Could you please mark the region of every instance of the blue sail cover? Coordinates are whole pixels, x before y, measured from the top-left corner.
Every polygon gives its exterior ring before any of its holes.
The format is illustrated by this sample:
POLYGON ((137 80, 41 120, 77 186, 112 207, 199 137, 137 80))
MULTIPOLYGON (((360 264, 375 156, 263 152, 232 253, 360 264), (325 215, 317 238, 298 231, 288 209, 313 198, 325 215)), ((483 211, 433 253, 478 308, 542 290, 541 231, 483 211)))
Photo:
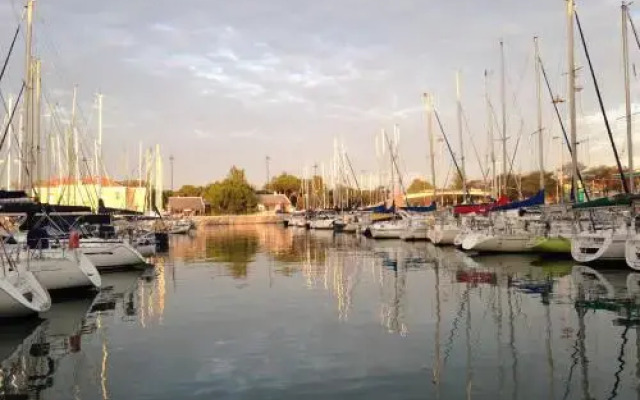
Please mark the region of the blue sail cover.
POLYGON ((364 210, 365 211, 376 213, 391 213, 395 212, 395 207, 393 206, 389 208, 386 208, 385 204, 381 204, 377 206, 366 207, 364 210))
POLYGON ((413 206, 401 207, 401 209, 406 211, 420 213, 424 213, 436 211, 437 207, 437 203, 433 202, 428 206, 413 206))
POLYGON ((545 194, 544 190, 540 190, 537 194, 531 197, 521 201, 512 202, 502 206, 495 207, 492 211, 502 211, 511 210, 529 207, 540 205, 544 203, 545 198, 545 194))

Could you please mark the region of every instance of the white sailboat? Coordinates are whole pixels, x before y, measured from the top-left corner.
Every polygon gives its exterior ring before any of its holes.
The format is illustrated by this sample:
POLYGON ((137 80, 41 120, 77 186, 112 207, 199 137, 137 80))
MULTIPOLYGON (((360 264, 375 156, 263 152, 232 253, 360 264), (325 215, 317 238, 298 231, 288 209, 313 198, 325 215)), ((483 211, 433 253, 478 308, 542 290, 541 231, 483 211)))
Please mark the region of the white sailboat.
POLYGON ((60 249, 49 249, 45 250, 38 250, 28 251, 29 255, 26 260, 20 261, 25 264, 27 269, 32 272, 41 284, 48 290, 60 290, 80 288, 92 288, 99 289, 101 286, 101 277, 95 265, 90 261, 88 257, 78 250, 60 249))
POLYGON ((51 299, 48 292, 40 283, 32 272, 26 270, 19 264, 8 262, 6 257, 3 264, 0 268, 0 318, 15 318, 31 316, 41 312, 47 311, 51 306, 51 299))
POLYGON ((426 217, 421 215, 412 215, 407 221, 405 229, 401 234, 400 237, 403 240, 408 241, 427 240, 428 238, 429 225, 426 217))
POLYGON ((96 267, 99 271, 122 267, 142 267, 146 266, 146 260, 133 246, 123 239, 84 238, 80 240, 80 249, 96 267))
POLYGON ((455 239, 461 230, 460 221, 451 214, 447 213, 444 215, 437 216, 435 223, 428 232, 428 239, 433 243, 437 245, 453 245, 455 239))

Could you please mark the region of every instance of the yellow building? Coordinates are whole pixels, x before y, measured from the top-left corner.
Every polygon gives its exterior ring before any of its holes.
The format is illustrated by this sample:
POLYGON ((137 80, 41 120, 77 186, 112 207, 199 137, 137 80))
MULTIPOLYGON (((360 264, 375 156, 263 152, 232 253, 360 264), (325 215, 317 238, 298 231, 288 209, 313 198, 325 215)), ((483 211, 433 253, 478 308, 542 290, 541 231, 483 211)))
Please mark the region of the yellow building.
POLYGON ((64 180, 60 181, 56 179, 49 182, 45 182, 35 189, 41 202, 52 204, 82 206, 89 207, 93 209, 97 209, 98 203, 98 199, 101 198, 107 208, 123 209, 140 212, 146 211, 145 202, 147 200, 147 188, 138 186, 125 186, 108 178, 97 179, 88 177, 83 179, 79 182, 64 180))

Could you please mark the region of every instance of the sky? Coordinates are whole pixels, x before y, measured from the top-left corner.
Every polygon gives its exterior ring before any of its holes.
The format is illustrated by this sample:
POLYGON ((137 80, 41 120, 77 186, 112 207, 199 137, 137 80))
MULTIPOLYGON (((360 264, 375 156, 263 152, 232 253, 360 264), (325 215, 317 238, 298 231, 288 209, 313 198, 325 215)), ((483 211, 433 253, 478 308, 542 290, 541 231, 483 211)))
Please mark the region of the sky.
MULTIPOLYGON (((388 170, 388 163, 376 156, 376 137, 383 128, 390 132, 396 123, 399 128, 398 162, 407 179, 429 173, 427 129, 422 93, 431 93, 456 156, 460 155, 456 110, 456 70, 461 75, 461 102, 469 129, 462 129, 468 177, 479 178, 489 150, 484 72, 489 70, 489 98, 500 119, 500 40, 504 40, 508 150, 510 157, 517 148, 515 169, 526 171, 536 168, 536 108, 533 37, 539 36, 541 52, 555 93, 566 98, 566 25, 564 0, 537 0, 533 3, 513 0, 327 0, 323 1, 113 0, 105 1, 37 0, 34 31, 35 52, 42 61, 44 95, 55 110, 57 125, 68 122, 74 84, 78 87, 79 129, 85 134, 84 145, 90 147, 97 130, 96 93, 103 93, 104 165, 112 177, 136 176, 139 142, 146 148, 158 143, 165 158, 165 187, 169 187, 169 155, 174 157, 174 185, 205 184, 224 177, 232 164, 245 169, 250 182, 260 187, 266 179, 266 156, 270 157, 270 176, 284 171, 300 175, 315 164, 329 171, 335 138, 342 142, 357 174, 388 170)), ((624 107, 619 0, 577 0, 577 5, 606 107, 622 156, 626 159, 624 107)), ((582 49, 577 38, 578 94, 580 161, 590 165, 614 163, 582 49)), ((557 165, 560 155, 559 127, 546 90, 543 94, 544 151, 547 170, 557 165)), ((6 0, 0 3, 0 50, 5 56, 25 2, 18 0, 6 0)), ((24 63, 24 37, 22 33, 0 88, 5 96, 18 91, 24 63)), ((451 159, 440 140, 436 147, 436 169, 440 185, 451 179, 451 159)), ((638 62, 640 51, 630 35, 631 61, 638 62)), ((632 97, 637 111, 638 78, 632 75, 632 97)))

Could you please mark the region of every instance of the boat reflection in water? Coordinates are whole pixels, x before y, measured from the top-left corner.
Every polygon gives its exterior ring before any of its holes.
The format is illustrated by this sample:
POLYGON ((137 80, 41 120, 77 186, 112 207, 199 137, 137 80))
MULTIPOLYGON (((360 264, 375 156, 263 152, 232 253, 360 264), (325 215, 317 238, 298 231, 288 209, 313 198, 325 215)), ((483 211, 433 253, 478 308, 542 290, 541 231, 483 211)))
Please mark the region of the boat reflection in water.
POLYGON ((564 261, 540 261, 533 256, 491 255, 472 258, 454 249, 437 248, 427 243, 379 242, 356 236, 324 232, 253 226, 218 229, 170 239, 177 244, 166 257, 155 259, 156 269, 147 273, 124 273, 104 275, 104 289, 94 300, 56 304, 41 322, 0 331, 0 398, 16 395, 54 399, 83 398, 272 398, 293 399, 315 397, 386 399, 392 398, 563 399, 637 398, 640 306, 640 274, 624 271, 596 270, 564 261))
MULTIPOLYGON (((0 335, 0 398, 40 398, 53 390, 60 374, 65 388, 71 385, 75 394, 79 396, 82 386, 92 386, 76 371, 88 369, 99 369, 103 379, 99 389, 103 398, 108 398, 106 378, 108 347, 104 331, 105 318, 119 318, 143 324, 145 318, 154 317, 161 311, 156 308, 162 296, 158 296, 155 272, 145 271, 126 271, 103 275, 103 290, 90 299, 76 299, 55 303, 47 313, 43 313, 38 321, 27 321, 2 328, 0 335), (102 340, 101 360, 91 360, 85 352, 83 343, 95 339, 102 340), (71 371, 68 366, 59 372, 60 366, 71 358, 71 371), (149 297, 147 291, 151 291, 155 294, 149 297)), ((53 397, 65 398, 65 394, 53 397)))

